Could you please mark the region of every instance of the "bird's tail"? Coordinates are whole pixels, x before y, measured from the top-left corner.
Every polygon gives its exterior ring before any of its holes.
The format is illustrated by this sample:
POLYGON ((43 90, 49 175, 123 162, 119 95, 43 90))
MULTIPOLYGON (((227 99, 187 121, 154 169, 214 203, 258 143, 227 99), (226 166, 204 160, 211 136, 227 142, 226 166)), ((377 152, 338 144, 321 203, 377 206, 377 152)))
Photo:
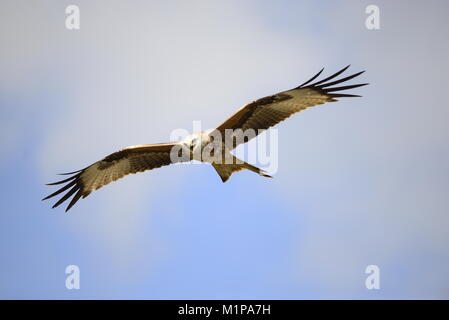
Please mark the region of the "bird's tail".
POLYGON ((236 172, 247 169, 254 172, 262 176, 272 178, 272 177, 265 172, 265 171, 239 159, 233 156, 232 158, 233 162, 232 164, 225 164, 227 163, 222 164, 212 163, 212 165, 218 174, 221 178, 223 182, 226 182, 231 176, 234 172, 236 172))

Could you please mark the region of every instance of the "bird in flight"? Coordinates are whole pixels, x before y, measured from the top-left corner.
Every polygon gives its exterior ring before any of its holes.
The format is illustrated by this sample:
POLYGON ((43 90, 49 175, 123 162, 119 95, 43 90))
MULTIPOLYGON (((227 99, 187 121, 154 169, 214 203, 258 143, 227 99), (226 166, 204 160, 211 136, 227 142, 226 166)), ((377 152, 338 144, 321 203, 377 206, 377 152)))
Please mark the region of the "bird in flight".
POLYGON ((53 205, 53 209, 73 196, 65 211, 67 211, 81 198, 87 197, 91 192, 127 175, 154 169, 175 163, 193 160, 210 163, 225 183, 233 173, 243 170, 249 170, 266 177, 270 177, 266 172, 236 157, 230 152, 240 144, 248 141, 265 130, 309 107, 335 101, 339 98, 361 96, 340 92, 363 86, 368 83, 341 86, 341 84, 360 75, 363 71, 338 79, 336 78, 347 70, 349 65, 341 70, 319 81, 315 81, 321 74, 324 68, 306 82, 292 89, 259 99, 245 105, 220 125, 212 130, 195 133, 178 142, 130 146, 111 154, 87 167, 81 170, 63 174, 71 177, 47 185, 66 184, 42 200, 46 200, 64 192, 67 192, 53 205), (231 144, 227 143, 229 135, 231 135, 231 144))

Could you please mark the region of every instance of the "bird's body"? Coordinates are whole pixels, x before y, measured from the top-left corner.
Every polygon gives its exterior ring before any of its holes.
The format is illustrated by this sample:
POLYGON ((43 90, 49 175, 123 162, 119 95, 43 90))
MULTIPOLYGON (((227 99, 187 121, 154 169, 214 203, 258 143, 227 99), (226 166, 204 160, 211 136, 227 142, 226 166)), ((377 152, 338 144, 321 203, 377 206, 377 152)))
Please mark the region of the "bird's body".
POLYGON ((196 132, 188 136, 181 142, 185 148, 190 149, 190 155, 192 159, 203 162, 210 162, 205 159, 203 161, 202 154, 202 150, 212 142, 212 138, 210 134, 211 134, 212 130, 206 131, 196 132))
POLYGON ((352 89, 367 84, 360 84, 336 87, 336 85, 356 77, 364 72, 357 73, 341 79, 329 82, 345 71, 349 66, 324 79, 311 84, 320 74, 323 70, 303 84, 293 89, 262 98, 245 105, 227 120, 212 130, 193 133, 181 141, 167 143, 131 146, 111 154, 89 166, 76 172, 67 173, 70 177, 48 185, 66 184, 64 186, 42 200, 50 198, 68 190, 63 196, 53 207, 57 206, 73 196, 66 210, 70 209, 81 197, 85 198, 93 191, 126 175, 153 169, 179 162, 195 160, 211 164, 220 176, 223 182, 227 181, 233 173, 243 170, 249 170, 263 176, 270 177, 262 170, 237 158, 230 152, 240 144, 247 142, 265 130, 286 119, 296 113, 307 108, 328 102, 332 102, 341 97, 359 97, 355 95, 335 92, 352 89))

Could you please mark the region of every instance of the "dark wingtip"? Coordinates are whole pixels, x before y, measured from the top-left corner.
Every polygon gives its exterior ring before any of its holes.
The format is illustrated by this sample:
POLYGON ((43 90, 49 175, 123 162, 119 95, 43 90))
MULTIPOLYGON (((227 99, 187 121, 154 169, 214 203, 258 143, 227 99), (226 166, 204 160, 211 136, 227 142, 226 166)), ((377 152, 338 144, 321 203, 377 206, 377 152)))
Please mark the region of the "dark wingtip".
POLYGON ((324 71, 324 66, 320 71, 311 78, 297 87, 295 88, 297 89, 302 87, 308 84, 314 80, 324 71))
POLYGON ((266 171, 262 170, 260 170, 259 173, 259 175, 269 178, 273 178, 272 176, 268 175, 268 173, 266 171))
MULTIPOLYGON (((69 198, 76 192, 81 190, 81 186, 76 184, 73 187, 69 185, 68 185, 64 187, 64 192, 69 186, 72 187, 67 193, 54 204, 53 208, 57 207, 58 206, 69 198)), ((59 189, 58 193, 61 192, 59 189)))
POLYGON ((78 173, 82 171, 83 169, 79 170, 73 172, 63 173, 58 173, 58 175, 68 175, 78 173))
MULTIPOLYGON (((332 94, 331 97, 334 98, 350 97, 362 97, 361 95, 347 94, 332 94)), ((332 100, 335 101, 339 101, 337 100, 332 100)))
POLYGON ((65 212, 69 212, 67 211, 80 199, 83 194, 83 193, 82 189, 79 189, 78 191, 72 199, 66 209, 65 212))
POLYGON ((333 74, 324 79, 321 80, 311 85, 312 86, 318 86, 316 85, 324 83, 338 76, 347 70, 350 66, 351 65, 347 65, 347 66, 333 74))
POLYGON ((348 90, 360 87, 367 85, 367 83, 362 83, 364 84, 359 84, 343 86, 339 87, 334 87, 322 89, 320 88, 322 90, 327 94, 332 94, 332 92, 339 91, 348 90))
POLYGON ((321 85, 315 85, 317 84, 313 85, 320 89, 324 88, 338 84, 346 82, 356 77, 357 77, 363 73, 363 71, 362 71, 340 79, 330 82, 319 84, 321 85))
POLYGON ((44 185, 50 186, 55 185, 60 183, 58 182, 54 182, 52 183, 48 183, 44 185))
POLYGON ((370 83, 365 83, 350 85, 340 86, 336 86, 347 82, 363 74, 366 70, 361 71, 351 75, 338 79, 337 77, 345 71, 351 66, 349 65, 337 72, 326 78, 316 82, 308 85, 307 87, 313 89, 317 90, 322 93, 328 95, 330 99, 329 102, 338 101, 338 100, 334 98, 350 97, 361 97, 360 95, 341 93, 333 93, 335 92, 353 89, 364 86, 368 85, 370 83), (337 78, 336 81, 332 79, 337 78))
POLYGON ((67 212, 81 197, 85 197, 89 195, 90 191, 85 191, 84 188, 83 183, 80 177, 84 171, 88 167, 77 171, 65 173, 60 173, 60 175, 73 175, 60 181, 45 184, 52 186, 67 183, 61 187, 57 190, 51 194, 42 199, 42 201, 48 199, 65 192, 61 198, 51 207, 56 208, 71 197, 73 196, 70 202, 65 211, 67 212))
POLYGON ((56 182, 45 184, 48 185, 56 185, 65 183, 77 178, 80 175, 78 174, 75 175, 70 177, 66 179, 61 180, 56 182))

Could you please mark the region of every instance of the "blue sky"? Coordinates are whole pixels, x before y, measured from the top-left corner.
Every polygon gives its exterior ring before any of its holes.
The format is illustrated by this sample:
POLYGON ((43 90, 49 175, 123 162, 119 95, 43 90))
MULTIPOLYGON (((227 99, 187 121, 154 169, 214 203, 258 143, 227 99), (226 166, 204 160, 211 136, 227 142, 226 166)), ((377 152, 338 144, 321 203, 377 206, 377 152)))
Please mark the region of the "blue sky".
POLYGON ((0 108, 1 139, 0 176, 2 212, 0 216, 0 298, 75 299, 89 298, 188 299, 309 299, 448 298, 449 280, 449 200, 449 163, 446 89, 448 85, 447 3, 441 0, 423 4, 400 1, 379 1, 381 28, 375 31, 365 29, 365 9, 372 1, 293 1, 163 2, 88 1, 1 1, 0 108), (372 84, 357 90, 363 97, 309 109, 279 125, 279 167, 273 179, 265 179, 249 172, 238 173, 224 185, 211 167, 204 165, 181 165, 130 176, 93 193, 65 214, 62 208, 51 209, 51 203, 39 201, 54 189, 44 185, 57 179, 56 173, 77 170, 128 145, 168 141, 173 128, 192 129, 192 120, 201 120, 206 128, 220 123, 244 103, 300 84, 324 66, 329 74, 350 63, 354 72, 367 69, 362 80, 372 84), (69 32, 65 27, 65 7, 77 3, 81 12, 81 30, 69 32), (365 289, 365 267, 374 264, 380 267, 381 290, 365 289), (65 267, 72 264, 80 266, 80 290, 65 289, 65 267))

